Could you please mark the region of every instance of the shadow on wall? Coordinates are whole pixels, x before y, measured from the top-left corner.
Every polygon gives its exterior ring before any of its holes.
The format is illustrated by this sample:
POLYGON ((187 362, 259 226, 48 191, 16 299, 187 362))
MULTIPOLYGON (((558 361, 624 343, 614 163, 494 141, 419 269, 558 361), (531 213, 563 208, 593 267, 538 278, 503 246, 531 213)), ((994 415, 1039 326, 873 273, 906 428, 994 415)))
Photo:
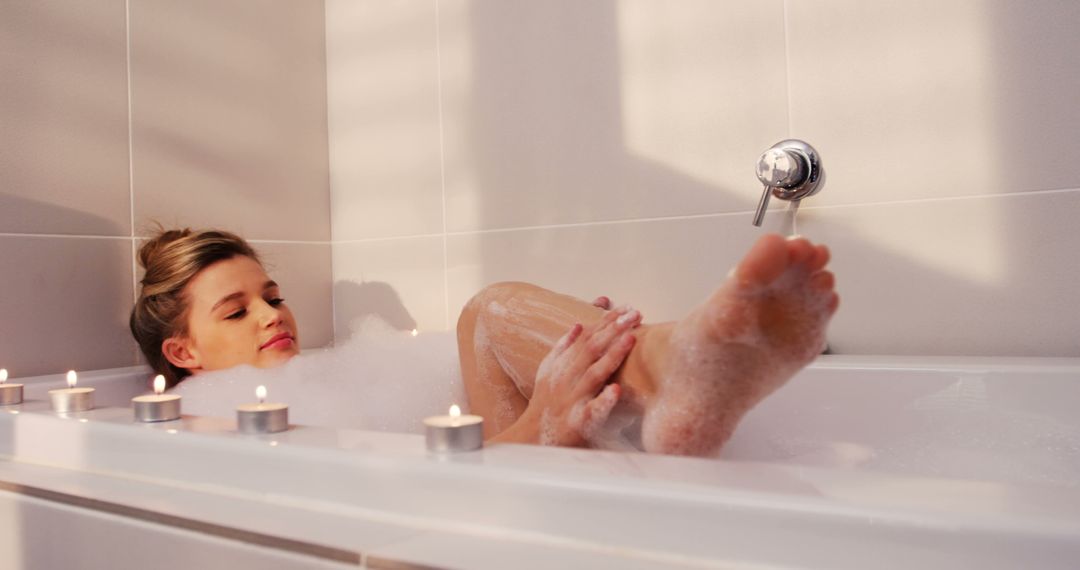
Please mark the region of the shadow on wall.
POLYGON ((335 335, 335 341, 347 342, 355 332, 355 324, 370 316, 376 316, 397 330, 409 331, 417 328, 417 323, 403 303, 398 293, 387 283, 374 281, 359 283, 347 280, 340 280, 335 283, 334 292, 336 310, 339 315, 349 315, 350 322, 340 324, 335 335))
MULTIPOLYGON (((614 1, 521 3, 488 0, 471 3, 471 115, 464 159, 474 167, 477 226, 487 228, 505 224, 510 210, 552 211, 553 217, 571 207, 584 220, 604 219, 605 203, 595 188, 617 188, 625 201, 638 204, 699 204, 705 196, 729 193, 728 199, 751 211, 758 196, 748 156, 746 187, 728 188, 708 184, 675 168, 635 155, 627 146, 621 109, 624 95, 620 79, 618 7, 614 1), (554 193, 567 196, 565 203, 532 199, 554 193)), ((1053 273, 1062 262, 1073 275, 1078 267, 1053 240, 1069 222, 1060 215, 1044 220, 1028 201, 1014 209, 1015 197, 941 202, 942 216, 927 215, 927 208, 886 205, 803 210, 809 237, 832 244, 843 304, 834 326, 833 350, 840 353, 1015 355, 1077 356, 1077 311, 1060 307, 1071 296, 1063 285, 1054 285, 1053 273)), ((644 232, 602 256, 582 260, 590 233, 577 231, 581 244, 559 240, 559 247, 544 248, 544 268, 563 274, 600 268, 612 287, 602 292, 635 304, 650 314, 676 319, 674 304, 685 302, 684 312, 708 292, 702 288, 698 298, 674 301, 663 296, 669 276, 697 270, 694 264, 674 268, 664 252, 671 244, 659 244, 644 232), (642 259, 657 260, 662 269, 645 272, 634 268, 642 259), (645 302, 632 296, 644 289, 658 292, 645 302), (650 312, 650 302, 668 309, 650 312)), ((1000 41, 995 55, 1001 95, 992 122, 998 129, 993 144, 1008 148, 1002 171, 1033 172, 1045 165, 1046 155, 1014 147, 1038 138, 1031 125, 1056 124, 1050 115, 1072 106, 1056 99, 1068 92, 1049 94, 1051 105, 1040 105, 1018 81, 1051 73, 1061 62, 1030 70, 1030 60, 1016 61, 1023 47, 1000 41)), ((1063 27, 1039 20, 1064 8, 1047 7, 1041 16, 1008 17, 1013 8, 1003 1, 989 3, 988 37, 1006 36, 1016 41, 1063 27)), ((510 278, 496 266, 520 240, 482 239, 477 259, 483 284, 510 278)), ((731 219, 718 218, 716 239, 739 239, 748 247, 755 233, 723 234, 731 219)), ((888 141, 894 134, 866 124, 866 141, 888 141)), ((1011 191, 1032 190, 1025 179, 1010 179, 1011 191)), ((704 264, 728 266, 737 259, 706 259, 704 264)), ((821 149, 829 168, 844 168, 843 163, 829 163, 829 148, 821 149)), ((698 243, 695 255, 708 258, 710 248, 698 243)), ((837 108, 837 120, 844 121, 845 109, 837 108)), ((566 291, 583 297, 591 292, 566 291)), ((876 195, 866 202, 887 200, 876 195)))
MULTIPOLYGON (((733 188, 719 188, 669 165, 634 154, 628 147, 624 121, 617 3, 612 0, 585 2, 527 2, 483 0, 471 3, 470 54, 472 83, 466 113, 471 119, 464 140, 475 175, 477 201, 476 226, 482 228, 534 224, 538 217, 559 222, 635 218, 631 212, 647 212, 650 217, 668 215, 670 206, 715 212, 718 195, 735 193, 733 188), (617 204, 608 198, 611 192, 598 192, 599 188, 618 188, 617 204), (514 219, 517 212, 525 213, 526 219, 514 219)), ((757 197, 739 193, 735 198, 741 209, 752 207, 757 197)), ((770 139, 770 133, 762 133, 762 141, 770 139)))
POLYGON ((97 369, 134 365, 136 348, 128 329, 127 319, 133 303, 130 239, 123 237, 126 231, 107 220, 79 211, 0 193, 0 210, 19 213, 27 218, 57 220, 82 228, 97 228, 102 236, 121 236, 114 239, 21 235, 0 237, 0 272, 4 277, 0 298, 0 364, 17 377, 57 373, 70 369, 97 369))

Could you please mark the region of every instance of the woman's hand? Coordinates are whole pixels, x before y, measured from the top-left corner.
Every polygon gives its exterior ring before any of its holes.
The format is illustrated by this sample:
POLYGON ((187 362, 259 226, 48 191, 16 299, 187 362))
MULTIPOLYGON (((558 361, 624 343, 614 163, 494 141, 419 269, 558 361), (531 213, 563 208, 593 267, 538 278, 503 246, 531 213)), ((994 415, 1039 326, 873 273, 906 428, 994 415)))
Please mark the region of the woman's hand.
POLYGON ((620 385, 611 383, 604 386, 626 358, 635 343, 635 338, 630 331, 641 323, 641 313, 626 306, 606 313, 603 320, 587 331, 579 323, 559 340, 538 367, 533 395, 524 415, 536 424, 539 443, 545 445, 580 446, 604 424, 620 397, 620 385))

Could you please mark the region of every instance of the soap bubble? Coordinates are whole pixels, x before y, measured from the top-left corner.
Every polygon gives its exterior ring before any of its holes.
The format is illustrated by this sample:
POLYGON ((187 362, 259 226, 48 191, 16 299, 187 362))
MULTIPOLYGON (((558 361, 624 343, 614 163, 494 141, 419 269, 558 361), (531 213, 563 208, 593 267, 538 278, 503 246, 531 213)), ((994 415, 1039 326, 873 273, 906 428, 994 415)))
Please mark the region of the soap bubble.
POLYGON ((459 367, 455 332, 449 331, 421 332, 414 336, 411 331, 397 331, 373 316, 360 322, 346 344, 328 349, 307 350, 280 367, 261 370, 247 365, 224 370, 201 373, 186 379, 171 391, 182 396, 185 413, 232 418, 238 405, 252 403, 255 386, 265 385, 269 393, 268 402, 289 404, 290 423, 385 431, 423 433, 423 417, 445 414, 453 403, 468 408, 459 367))

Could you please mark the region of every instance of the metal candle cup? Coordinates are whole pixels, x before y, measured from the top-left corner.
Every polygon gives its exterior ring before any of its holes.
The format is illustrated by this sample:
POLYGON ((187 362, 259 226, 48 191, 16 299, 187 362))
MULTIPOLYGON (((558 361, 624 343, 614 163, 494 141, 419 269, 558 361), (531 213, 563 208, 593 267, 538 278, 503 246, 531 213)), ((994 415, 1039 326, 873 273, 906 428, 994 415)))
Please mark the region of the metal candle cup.
POLYGON ((67 381, 69 388, 63 389, 49 390, 49 395, 52 403, 53 411, 60 413, 65 413, 80 412, 90 410, 94 408, 94 388, 76 388, 77 376, 74 370, 68 372, 67 377, 67 381))
POLYGON ((260 434, 281 432, 288 429, 288 406, 281 403, 265 403, 266 391, 265 386, 260 386, 255 390, 259 403, 242 405, 237 408, 237 418, 238 428, 241 433, 252 434, 260 434))
POLYGON ((483 445, 483 417, 473 415, 460 415, 460 408, 455 405, 450 408, 450 416, 435 416, 424 419, 426 438, 426 446, 429 451, 440 453, 465 452, 480 449, 483 445))
POLYGON ((8 373, 6 369, 0 369, 0 406, 19 404, 23 402, 23 384, 12 383, 10 384, 6 383, 8 377, 8 373))
POLYGON ((139 396, 132 399, 135 420, 142 422, 152 422, 171 421, 180 418, 180 396, 171 394, 164 394, 165 380, 161 374, 154 378, 154 394, 139 396))

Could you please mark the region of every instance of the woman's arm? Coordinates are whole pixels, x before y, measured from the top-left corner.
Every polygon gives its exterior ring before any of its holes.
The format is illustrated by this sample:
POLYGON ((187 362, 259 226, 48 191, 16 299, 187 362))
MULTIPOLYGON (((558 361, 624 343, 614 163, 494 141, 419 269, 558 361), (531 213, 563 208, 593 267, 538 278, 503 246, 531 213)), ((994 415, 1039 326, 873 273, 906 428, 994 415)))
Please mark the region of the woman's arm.
POLYGON ((587 329, 580 324, 575 324, 553 347, 538 367, 532 396, 523 412, 511 426, 488 441, 495 442, 533 443, 563 446, 580 446, 603 425, 619 399, 621 389, 619 385, 607 383, 634 346, 635 338, 630 331, 642 322, 640 312, 622 309, 606 313, 599 323, 587 329))

